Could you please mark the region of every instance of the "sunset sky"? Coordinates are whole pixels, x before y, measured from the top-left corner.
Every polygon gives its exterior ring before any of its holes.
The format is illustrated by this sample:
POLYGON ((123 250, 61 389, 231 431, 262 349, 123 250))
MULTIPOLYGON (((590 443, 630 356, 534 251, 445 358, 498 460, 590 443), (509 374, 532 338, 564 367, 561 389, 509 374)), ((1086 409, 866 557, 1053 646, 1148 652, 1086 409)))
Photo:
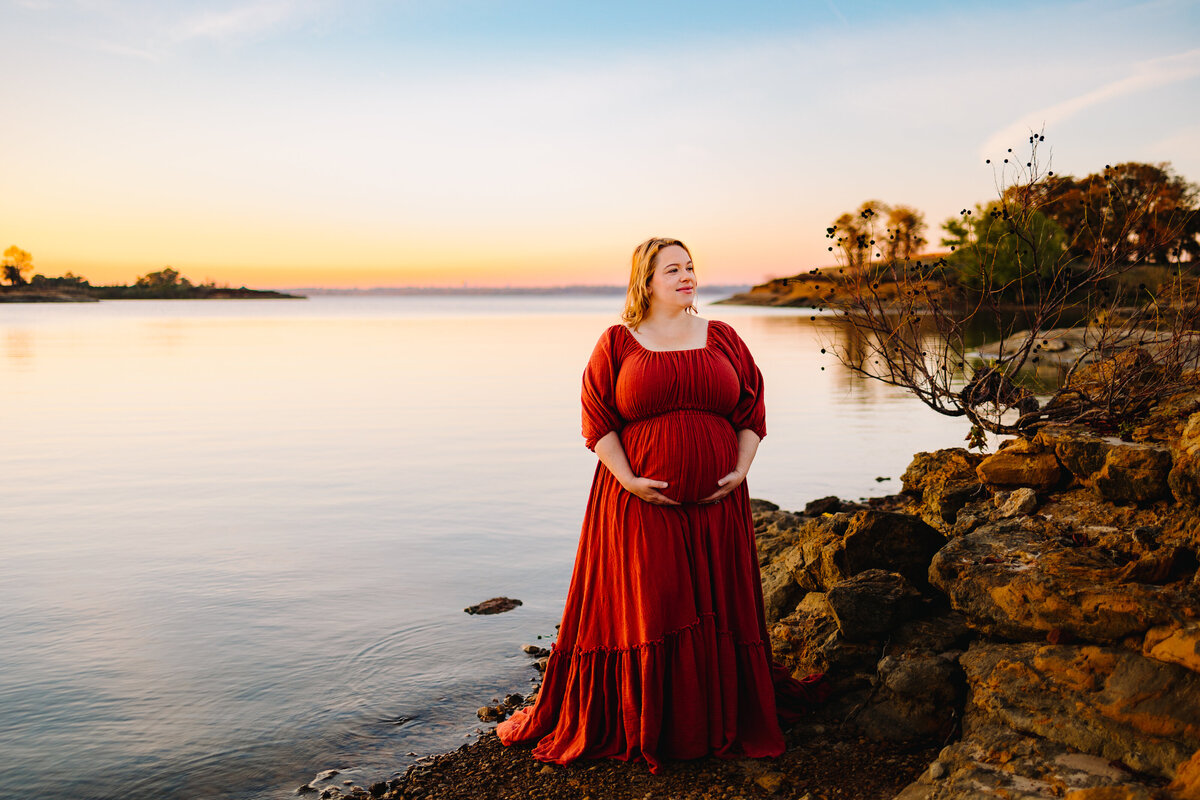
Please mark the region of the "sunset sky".
POLYGON ((823 230, 837 215, 869 198, 917 206, 933 228, 961 208, 995 195, 995 179, 984 159, 1024 145, 1031 127, 1045 130, 1055 172, 1081 175, 1121 161, 1167 161, 1190 181, 1200 181, 1200 3, 1194 2, 738 2, 521 2, 505 0, 257 0, 165 3, 154 0, 2 0, 0 22, 4 42, 0 149, 0 249, 14 243, 34 254, 35 272, 85 274, 93 283, 123 282, 168 264, 193 279, 257 287, 622 284, 633 245, 650 235, 675 235, 692 245, 702 281, 755 282, 829 262, 823 230))

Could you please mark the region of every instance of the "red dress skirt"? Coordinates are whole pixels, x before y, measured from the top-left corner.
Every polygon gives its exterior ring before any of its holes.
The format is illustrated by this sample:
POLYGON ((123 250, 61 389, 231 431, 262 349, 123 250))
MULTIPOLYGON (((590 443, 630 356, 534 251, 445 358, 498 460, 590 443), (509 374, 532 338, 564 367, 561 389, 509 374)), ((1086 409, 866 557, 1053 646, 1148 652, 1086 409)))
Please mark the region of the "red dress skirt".
POLYGON ((678 351, 649 351, 620 324, 603 333, 590 359, 583 380, 583 433, 590 449, 607 433, 617 430, 634 474, 670 482, 663 493, 683 504, 669 507, 650 504, 624 490, 603 464, 597 465, 561 625, 535 705, 520 711, 496 728, 503 744, 537 740, 533 755, 540 760, 564 764, 579 758, 645 759, 655 773, 662 758, 777 756, 785 749, 777 714, 791 719, 819 694, 817 681, 795 681, 773 664, 765 624, 748 490, 744 482, 717 504, 699 504, 736 465, 738 429, 766 435, 761 375, 743 342, 729 325, 711 320, 704 348, 678 351))

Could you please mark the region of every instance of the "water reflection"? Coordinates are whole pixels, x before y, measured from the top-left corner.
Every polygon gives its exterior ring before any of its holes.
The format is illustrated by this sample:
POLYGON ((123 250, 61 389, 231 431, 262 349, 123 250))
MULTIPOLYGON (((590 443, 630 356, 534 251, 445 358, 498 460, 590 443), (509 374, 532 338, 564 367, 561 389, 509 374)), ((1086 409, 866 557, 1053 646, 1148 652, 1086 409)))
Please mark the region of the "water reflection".
MULTIPOLYGON (((121 303, 6 311, 0 323, 8 357, 0 362, 0 418, 21 421, 6 428, 0 463, 11 490, 0 508, 0 636, 0 761, 0 795, 13 796, 33 785, 52 785, 81 796, 282 797, 321 768, 352 767, 365 777, 387 775, 416 753, 455 748, 474 728, 473 710, 490 697, 525 686, 533 673, 517 646, 554 630, 567 581, 595 457, 581 445, 578 401, 580 373, 599 334, 617 319, 620 298, 509 298, 318 298, 302 303, 224 301, 121 303), (499 618, 468 617, 461 608, 497 594, 518 595, 526 605, 499 618)), ((826 494, 856 497, 893 491, 912 451, 959 444, 965 430, 916 405, 904 392, 856 377, 819 349, 832 320, 794 312, 717 306, 703 313, 732 323, 747 341, 767 379, 768 432, 750 478, 752 493, 794 508, 826 494)))

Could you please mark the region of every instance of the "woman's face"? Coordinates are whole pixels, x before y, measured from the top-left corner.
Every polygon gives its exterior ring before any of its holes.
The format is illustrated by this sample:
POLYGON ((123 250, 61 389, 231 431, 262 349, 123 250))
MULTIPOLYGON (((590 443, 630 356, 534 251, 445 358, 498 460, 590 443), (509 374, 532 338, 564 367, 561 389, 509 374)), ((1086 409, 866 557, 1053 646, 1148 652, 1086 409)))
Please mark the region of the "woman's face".
POLYGON ((671 245, 659 251, 655 258, 653 271, 649 285, 651 306, 658 305, 665 307, 679 307, 684 308, 693 305, 696 294, 697 282, 693 264, 685 249, 677 245, 671 245))

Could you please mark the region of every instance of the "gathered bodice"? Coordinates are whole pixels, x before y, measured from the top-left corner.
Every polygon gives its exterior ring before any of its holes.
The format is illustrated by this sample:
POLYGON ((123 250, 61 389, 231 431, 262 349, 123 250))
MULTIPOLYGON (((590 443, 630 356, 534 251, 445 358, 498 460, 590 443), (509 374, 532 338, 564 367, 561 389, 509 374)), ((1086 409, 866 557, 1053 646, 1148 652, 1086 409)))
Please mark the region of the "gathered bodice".
POLYGON ((686 350, 654 351, 644 348, 627 330, 622 333, 634 346, 625 350, 615 384, 615 406, 621 418, 627 423, 678 411, 704 411, 728 417, 736 407, 740 391, 738 376, 732 364, 713 344, 710 335, 704 347, 686 350))

